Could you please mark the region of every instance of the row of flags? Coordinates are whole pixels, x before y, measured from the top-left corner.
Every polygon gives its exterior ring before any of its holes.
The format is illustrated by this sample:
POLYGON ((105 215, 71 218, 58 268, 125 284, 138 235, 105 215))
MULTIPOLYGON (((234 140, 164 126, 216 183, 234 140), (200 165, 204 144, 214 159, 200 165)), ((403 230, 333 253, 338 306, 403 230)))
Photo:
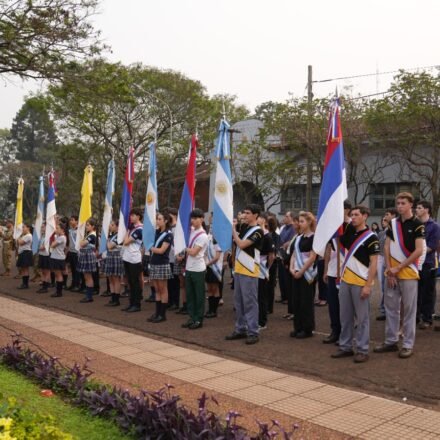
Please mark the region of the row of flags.
MULTIPOLYGON (((340 102, 336 98, 331 105, 327 141, 327 147, 318 208, 318 221, 314 239, 313 248, 316 253, 323 256, 328 242, 336 235, 344 220, 343 213, 343 206, 347 196, 347 187, 340 115, 340 102)), ((224 117, 220 123, 215 153, 217 160, 214 197, 212 233, 222 251, 230 250, 232 243, 233 199, 232 180, 230 164, 231 154, 229 136, 229 125, 224 117)), ((198 142, 197 135, 192 135, 190 143, 187 170, 179 208, 174 241, 175 252, 180 253, 187 247, 191 230, 190 213, 195 207, 196 162, 198 142)), ((147 191, 145 203, 143 231, 143 242, 147 250, 153 246, 156 228, 156 213, 158 209, 156 144, 152 142, 149 146, 149 165, 147 191)), ((119 217, 118 241, 122 243, 130 227, 129 215, 132 205, 132 193, 135 174, 134 163, 134 149, 130 147, 124 179, 119 217)), ((86 221, 92 216, 91 198, 93 193, 93 168, 89 165, 85 168, 81 194, 81 201, 76 246, 78 250, 80 241, 84 238, 86 221)), ((113 214, 112 201, 115 188, 115 164, 113 158, 108 165, 105 203, 99 252, 105 254, 109 227, 113 214)), ((53 170, 48 175, 48 190, 46 210, 46 224, 45 247, 49 250, 49 241, 56 228, 55 177, 53 170)), ((39 182, 39 194, 34 232, 33 249, 34 254, 38 252, 38 244, 41 238, 41 226, 44 214, 44 179, 41 175, 39 182)), ((20 177, 18 184, 14 237, 18 238, 22 233, 23 221, 23 199, 24 181, 20 177)))

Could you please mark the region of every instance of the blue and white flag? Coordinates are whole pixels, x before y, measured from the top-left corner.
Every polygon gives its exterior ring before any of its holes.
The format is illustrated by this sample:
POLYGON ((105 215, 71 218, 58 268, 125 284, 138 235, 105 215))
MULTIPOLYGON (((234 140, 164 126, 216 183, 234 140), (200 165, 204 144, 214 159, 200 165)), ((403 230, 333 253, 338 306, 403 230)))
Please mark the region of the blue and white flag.
POLYGON ((156 172, 157 168, 156 151, 156 146, 153 141, 149 146, 149 169, 147 189, 143 221, 143 243, 146 250, 149 250, 154 244, 156 229, 156 213, 158 208, 157 187, 156 172))
POLYGON ((46 226, 45 239, 44 243, 46 251, 49 252, 50 242, 52 236, 55 232, 56 226, 56 215, 57 215, 55 199, 55 177, 53 169, 48 176, 48 191, 46 211, 46 226))
POLYGON ((327 244, 335 235, 343 223, 344 219, 344 202, 348 196, 346 177, 345 163, 342 134, 340 118, 340 109, 339 100, 335 99, 331 106, 327 142, 327 148, 318 206, 318 220, 313 243, 313 251, 319 255, 324 256, 325 249, 327 244))
POLYGON ((133 184, 135 175, 134 166, 134 149, 130 148, 128 156, 127 163, 123 185, 122 196, 120 210, 119 222, 117 239, 118 243, 123 243, 128 230, 129 230, 130 216, 130 212, 132 205, 132 196, 133 184))
POLYGON ((32 242, 32 251, 35 256, 39 251, 39 247, 41 236, 41 231, 43 222, 45 194, 44 193, 44 177, 43 175, 39 177, 39 192, 37 208, 37 213, 34 225, 33 237, 32 242))
POLYGON ((113 211, 112 206, 112 202, 113 196, 115 189, 115 164, 113 159, 111 159, 108 166, 105 201, 103 218, 102 225, 102 229, 100 241, 99 253, 105 258, 107 251, 107 242, 109 234, 109 227, 112 220, 113 211))
POLYGON ((231 249, 232 245, 233 204, 233 192, 230 161, 229 125, 224 118, 220 124, 216 148, 217 166, 216 170, 214 198, 213 217, 212 233, 222 251, 225 252, 231 249))

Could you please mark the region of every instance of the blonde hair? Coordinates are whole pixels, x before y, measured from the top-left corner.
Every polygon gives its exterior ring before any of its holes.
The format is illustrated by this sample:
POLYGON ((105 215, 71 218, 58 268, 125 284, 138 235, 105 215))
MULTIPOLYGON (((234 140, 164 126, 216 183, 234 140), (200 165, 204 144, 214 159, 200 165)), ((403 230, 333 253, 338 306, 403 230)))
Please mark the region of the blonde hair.
POLYGON ((316 218, 313 213, 305 211, 301 211, 299 214, 299 217, 303 217, 306 220, 309 225, 311 230, 314 232, 316 228, 316 218))

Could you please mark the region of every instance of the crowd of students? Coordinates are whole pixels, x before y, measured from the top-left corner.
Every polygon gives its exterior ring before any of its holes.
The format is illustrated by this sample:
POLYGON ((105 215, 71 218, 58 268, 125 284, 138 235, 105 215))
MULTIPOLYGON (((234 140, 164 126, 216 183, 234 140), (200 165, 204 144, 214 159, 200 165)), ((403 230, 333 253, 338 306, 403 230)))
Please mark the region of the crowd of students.
MULTIPOLYGON (((81 303, 93 302, 101 272, 106 276, 110 296, 109 307, 120 307, 120 297, 128 292, 128 305, 121 309, 127 313, 140 312, 145 276, 151 283, 152 296, 148 300, 155 301, 155 311, 147 320, 152 323, 166 322, 168 310, 189 315, 182 327, 194 330, 201 328, 205 318, 215 318, 222 300, 223 280, 228 263, 231 270, 235 319, 234 330, 225 337, 230 341, 244 339, 247 345, 259 342, 260 332, 267 327, 268 317, 273 312, 276 283, 278 279, 281 297, 279 301, 288 305, 284 317, 293 321, 292 338, 305 339, 313 336, 315 328, 315 306, 328 305, 331 332, 322 343, 339 345, 332 358, 352 357, 357 364, 368 360, 370 348, 370 300, 375 280, 379 280, 380 310, 376 320, 385 320, 385 338, 383 344, 373 348, 376 353, 398 352, 400 358, 410 357, 413 352, 417 322, 422 331, 432 326, 435 306, 435 282, 440 234, 440 227, 431 217, 431 205, 425 201, 419 201, 414 208, 414 197, 407 192, 396 195, 396 207, 387 210, 380 225, 368 226, 369 209, 364 206, 351 206, 347 200, 344 206, 344 222, 339 233, 327 244, 325 255, 321 258, 312 250, 317 218, 310 212, 300 212, 297 217, 287 212, 280 228, 275 214, 260 212, 259 206, 252 204, 247 206, 234 221, 232 239, 234 244, 230 253, 223 253, 205 225, 203 211, 196 209, 191 212, 191 233, 187 249, 176 256, 173 240, 177 218, 177 209, 169 208, 158 214, 156 220, 157 229, 154 245, 146 253, 142 243, 142 212, 138 208, 130 211, 130 226, 122 243, 117 240, 118 221, 110 223, 106 253, 99 256, 95 221, 92 217, 86 224, 86 233, 78 252, 75 247, 78 217, 60 218, 55 232, 51 238, 49 252, 45 246, 45 229, 43 224, 38 255, 38 266, 41 271, 41 287, 37 293, 46 293, 54 282, 56 287, 53 297, 62 297, 70 267, 71 277, 70 291, 84 292, 81 303), (208 298, 208 310, 205 310, 206 294, 208 298)), ((17 241, 17 264, 22 280, 21 289, 29 289, 29 268, 33 265, 32 236, 29 225, 24 225, 22 235, 17 241)))

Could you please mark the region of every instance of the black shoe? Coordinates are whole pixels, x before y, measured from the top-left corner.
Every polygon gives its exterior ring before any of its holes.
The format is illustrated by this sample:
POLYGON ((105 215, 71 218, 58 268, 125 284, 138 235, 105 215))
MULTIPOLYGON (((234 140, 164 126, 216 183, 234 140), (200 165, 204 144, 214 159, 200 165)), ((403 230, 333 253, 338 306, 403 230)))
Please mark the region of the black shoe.
POLYGON ((384 315, 379 315, 376 317, 376 321, 384 321, 386 320, 386 316, 384 315))
POLYGON ((190 319, 191 320, 189 320, 185 323, 181 324, 181 327, 184 328, 189 328, 193 323, 194 325, 194 321, 190 319))
POLYGON ((99 295, 103 297, 108 297, 112 296, 112 293, 108 291, 106 291, 102 293, 99 295))
POLYGON ((58 293, 56 292, 52 294, 49 296, 54 298, 58 297, 62 297, 63 296, 62 293, 58 293))
POLYGON ((29 286, 22 284, 16 288, 19 290, 24 290, 29 289, 29 286))
POLYGON ((150 322, 154 323, 158 323, 166 321, 166 317, 161 315, 157 315, 155 318, 150 321, 150 322))
POLYGON ((116 300, 111 300, 109 303, 105 304, 105 306, 110 307, 115 307, 120 306, 120 304, 119 300, 115 301, 116 300))
POLYGON ((339 349, 338 351, 332 354, 331 353, 331 357, 336 359, 337 358, 342 358, 354 356, 354 352, 352 350, 348 351, 346 351, 339 349))
POLYGON ((147 322, 153 322, 154 320, 155 318, 156 320, 157 315, 158 314, 154 313, 148 318, 147 317, 147 322))
POLYGON ((128 313, 139 312, 141 311, 141 308, 138 306, 132 306, 130 307, 126 310, 124 310, 128 313))
POLYGON ((89 303, 94 301, 93 298, 84 298, 80 300, 80 303, 89 303))
POLYGON ((206 318, 213 318, 217 317, 217 313, 212 312, 208 312, 203 316, 206 318))
POLYGON ((243 339, 247 338, 247 335, 245 333, 241 333, 233 332, 233 333, 225 337, 225 340, 236 340, 243 339))
POLYGON ((307 332, 301 331, 297 333, 296 338, 299 339, 303 339, 313 337, 313 332, 307 332))
POLYGON ((203 327, 203 326, 202 322, 198 321, 196 321, 192 323, 188 328, 192 330, 197 329, 203 327))
POLYGON ((255 344, 259 342, 259 337, 256 335, 251 335, 246 338, 245 344, 250 345, 251 345, 255 344))
POLYGON ((41 288, 37 290, 36 293, 48 293, 48 289, 46 288, 41 288))
POLYGON ((179 309, 178 305, 173 304, 169 306, 168 309, 170 311, 174 311, 179 309))
POLYGON ((331 333, 331 334, 322 340, 322 343, 327 344, 332 344, 338 341, 339 340, 339 336, 334 335, 336 334, 331 333))
POLYGON ((127 312, 132 306, 133 305, 129 305, 121 309, 121 311, 127 312))
POLYGON ((375 347, 374 347, 373 351, 376 353, 396 352, 400 350, 399 349, 397 343, 395 344, 391 344, 391 345, 383 343, 375 347))

